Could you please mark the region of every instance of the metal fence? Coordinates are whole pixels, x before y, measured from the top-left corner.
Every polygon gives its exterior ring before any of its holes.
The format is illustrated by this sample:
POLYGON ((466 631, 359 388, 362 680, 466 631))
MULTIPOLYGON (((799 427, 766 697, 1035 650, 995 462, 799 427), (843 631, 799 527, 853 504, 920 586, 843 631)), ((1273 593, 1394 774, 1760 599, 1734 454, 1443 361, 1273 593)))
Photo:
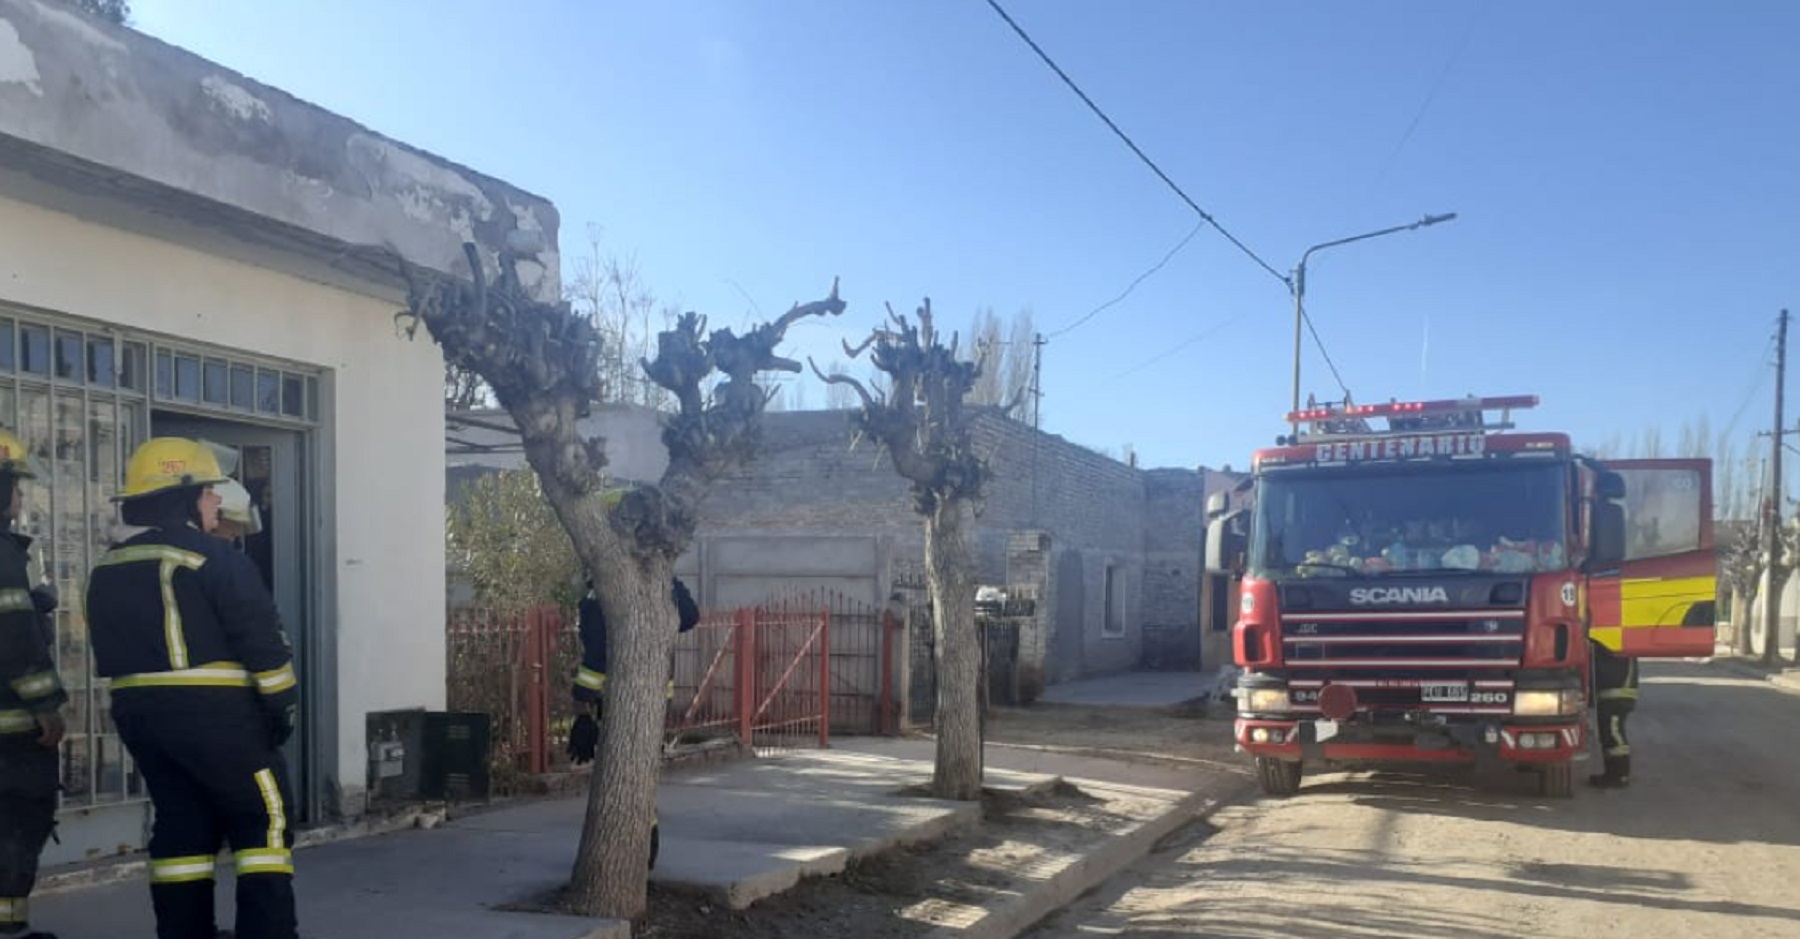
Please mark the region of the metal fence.
MULTIPOLYGON (((724 738, 759 751, 829 745, 830 735, 896 733, 898 718, 894 679, 896 657, 902 653, 900 624, 878 609, 828 590, 784 593, 758 606, 707 612, 693 630, 676 636, 671 659, 672 690, 665 722, 666 741, 679 745, 724 738)), ((449 626, 448 701, 450 709, 491 714, 493 773, 496 791, 510 791, 520 776, 542 774, 564 768, 567 736, 574 715, 568 687, 581 658, 578 634, 570 611, 548 605, 512 615, 467 608, 452 611, 449 626)))

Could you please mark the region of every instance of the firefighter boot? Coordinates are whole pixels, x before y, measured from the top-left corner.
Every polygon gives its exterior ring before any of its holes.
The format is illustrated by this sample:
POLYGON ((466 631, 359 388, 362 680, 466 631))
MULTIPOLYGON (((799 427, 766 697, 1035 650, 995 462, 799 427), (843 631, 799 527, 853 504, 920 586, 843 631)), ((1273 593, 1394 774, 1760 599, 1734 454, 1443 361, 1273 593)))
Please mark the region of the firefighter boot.
POLYGON ((1589 776, 1589 786, 1605 789, 1621 789, 1629 787, 1630 777, 1630 756, 1625 756, 1605 757, 1605 768, 1603 773, 1589 776))

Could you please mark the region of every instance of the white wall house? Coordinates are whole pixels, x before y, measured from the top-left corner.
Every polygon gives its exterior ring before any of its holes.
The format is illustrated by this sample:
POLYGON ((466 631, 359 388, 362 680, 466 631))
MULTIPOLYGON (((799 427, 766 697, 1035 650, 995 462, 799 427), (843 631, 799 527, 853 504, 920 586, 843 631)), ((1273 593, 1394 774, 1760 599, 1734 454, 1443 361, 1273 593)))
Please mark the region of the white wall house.
POLYGON ((239 447, 244 481, 263 505, 269 530, 248 546, 270 582, 297 650, 304 697, 302 730, 292 747, 298 800, 312 821, 363 812, 369 770, 364 727, 372 711, 443 708, 445 697, 444 432, 442 356, 422 331, 410 341, 395 328, 404 293, 386 244, 423 269, 467 275, 460 244, 473 240, 490 260, 513 231, 534 231, 546 249, 524 275, 546 298, 557 293, 556 211, 548 201, 405 145, 152 38, 32 0, 0 0, 0 424, 17 432, 53 472, 31 489, 26 526, 66 602, 58 617, 58 666, 73 698, 60 846, 52 846, 51 864, 140 847, 148 817, 147 794, 112 732, 103 683, 93 678, 80 599, 86 572, 103 549, 125 457, 137 442, 159 433, 202 436, 239 447))

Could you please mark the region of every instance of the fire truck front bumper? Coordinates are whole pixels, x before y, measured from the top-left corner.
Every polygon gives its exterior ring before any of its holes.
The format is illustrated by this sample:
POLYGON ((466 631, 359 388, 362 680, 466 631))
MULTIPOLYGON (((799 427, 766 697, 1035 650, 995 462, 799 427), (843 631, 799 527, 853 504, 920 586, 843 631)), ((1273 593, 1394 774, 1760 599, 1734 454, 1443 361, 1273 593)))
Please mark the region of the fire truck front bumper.
POLYGON ((1580 721, 1551 722, 1498 719, 1476 723, 1448 723, 1411 719, 1374 721, 1360 716, 1345 721, 1311 718, 1240 717, 1236 720, 1234 733, 1238 751, 1261 757, 1298 761, 1355 763, 1366 762, 1552 764, 1583 757, 1587 745, 1585 724, 1580 721))

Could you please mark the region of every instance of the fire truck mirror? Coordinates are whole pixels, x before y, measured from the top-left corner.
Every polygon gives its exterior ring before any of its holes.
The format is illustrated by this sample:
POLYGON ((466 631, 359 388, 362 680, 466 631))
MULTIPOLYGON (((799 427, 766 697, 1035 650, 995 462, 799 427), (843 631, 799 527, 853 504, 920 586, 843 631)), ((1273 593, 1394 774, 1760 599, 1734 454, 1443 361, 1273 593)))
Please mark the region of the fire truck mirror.
POLYGON ((1627 497, 1625 478, 1618 472, 1603 472, 1597 477, 1595 486, 1597 497, 1602 500, 1619 500, 1627 497))
POLYGON ((1590 572, 1614 568, 1624 561, 1626 553, 1626 520, 1624 507, 1615 501, 1599 501, 1593 506, 1591 539, 1587 568, 1590 572))
POLYGON ((1213 519, 1208 525, 1205 556, 1206 571, 1211 574, 1236 574, 1247 545, 1246 511, 1240 510, 1213 519))

